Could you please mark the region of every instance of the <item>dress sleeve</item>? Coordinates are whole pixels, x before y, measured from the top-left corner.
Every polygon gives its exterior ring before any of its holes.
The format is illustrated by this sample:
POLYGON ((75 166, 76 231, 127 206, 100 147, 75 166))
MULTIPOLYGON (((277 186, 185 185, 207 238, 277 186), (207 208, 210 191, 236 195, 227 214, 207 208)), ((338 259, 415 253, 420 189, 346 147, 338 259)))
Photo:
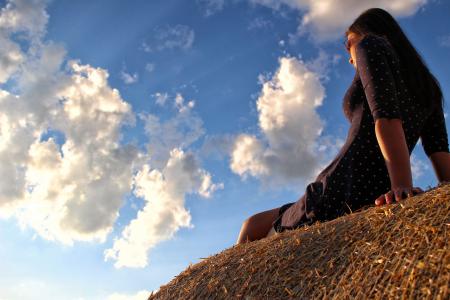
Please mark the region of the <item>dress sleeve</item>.
POLYGON ((371 36, 366 36, 355 45, 357 72, 358 72, 363 86, 367 101, 371 111, 374 121, 380 118, 386 118, 390 119, 395 118, 402 119, 399 104, 393 73, 389 64, 389 45, 377 37, 371 36))
POLYGON ((449 152, 448 138, 443 110, 441 104, 435 109, 433 111, 425 122, 420 135, 422 144, 424 151, 428 157, 435 152, 449 152))

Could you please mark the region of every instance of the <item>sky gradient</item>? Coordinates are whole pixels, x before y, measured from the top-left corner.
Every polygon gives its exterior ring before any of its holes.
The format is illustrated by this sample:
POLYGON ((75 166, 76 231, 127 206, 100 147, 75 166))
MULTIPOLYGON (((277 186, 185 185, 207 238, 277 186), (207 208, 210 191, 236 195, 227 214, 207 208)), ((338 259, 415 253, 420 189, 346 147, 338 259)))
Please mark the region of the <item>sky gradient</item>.
MULTIPOLYGON (((79 0, 13 0, 1 1, 0 28, 0 258, 0 300, 21 299, 94 299, 143 299, 192 264, 234 245, 243 221, 251 215, 295 201, 304 193, 304 189, 335 156, 345 141, 349 124, 342 110, 342 99, 354 76, 355 70, 343 45, 345 28, 363 11, 376 3, 394 16, 441 85, 445 100, 444 113, 447 121, 450 90, 450 2, 434 0, 351 1, 275 0, 159 0, 152 1, 79 0)), ((424 189, 437 185, 437 179, 419 141, 411 156, 413 184, 424 189)))

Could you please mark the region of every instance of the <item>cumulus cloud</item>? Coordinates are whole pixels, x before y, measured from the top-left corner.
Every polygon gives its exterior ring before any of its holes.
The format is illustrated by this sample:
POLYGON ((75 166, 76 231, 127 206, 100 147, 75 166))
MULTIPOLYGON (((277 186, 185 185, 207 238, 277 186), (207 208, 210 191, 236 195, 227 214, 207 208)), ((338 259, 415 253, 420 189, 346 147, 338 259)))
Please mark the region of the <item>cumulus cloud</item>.
POLYGON ((271 184, 285 184, 294 183, 300 180, 311 180, 337 150, 332 147, 327 147, 327 144, 343 144, 340 139, 335 139, 330 143, 325 143, 330 137, 321 136, 325 123, 320 117, 316 110, 322 103, 326 93, 320 81, 320 76, 308 68, 308 64, 299 59, 292 57, 283 57, 279 59, 280 66, 272 78, 261 76, 262 89, 257 101, 260 135, 242 134, 236 137, 231 152, 230 166, 232 171, 245 178, 249 175, 265 180, 270 179, 271 184))
MULTIPOLYGON (((249 0, 251 3, 258 4, 279 10, 283 7, 288 7, 297 10, 301 13, 301 19, 297 34, 302 35, 309 33, 313 41, 320 42, 342 37, 346 29, 357 16, 363 11, 374 6, 374 2, 369 0, 359 1, 342 1, 326 0, 322 1, 306 0, 249 0)), ((388 11, 395 17, 406 17, 414 14, 429 1, 425 0, 382 0, 376 2, 376 7, 382 8, 388 11)))
POLYGON ((327 82, 329 79, 329 73, 332 68, 337 64, 338 64, 342 56, 338 54, 331 55, 322 49, 319 49, 318 56, 314 59, 310 61, 306 62, 307 68, 319 76, 320 80, 323 82, 327 82))
POLYGON ((184 101, 186 101, 182 95, 178 93, 175 98, 175 102, 174 104, 180 113, 191 109, 194 107, 195 103, 195 101, 193 100, 188 101, 186 105, 184 101))
POLYGON ((170 151, 175 148, 179 148, 186 149, 206 133, 203 127, 203 122, 195 113, 190 106, 185 106, 183 101, 179 100, 184 98, 181 94, 177 93, 175 97, 170 97, 167 93, 163 93, 165 101, 173 101, 173 106, 176 110, 176 115, 171 118, 162 121, 157 115, 140 113, 139 118, 145 122, 144 129, 149 139, 147 147, 148 154, 152 159, 153 165, 159 169, 165 166, 170 156, 170 151))
POLYGON ((158 92, 154 94, 153 93, 152 97, 155 98, 155 103, 158 105, 163 106, 166 102, 168 100, 169 96, 167 93, 162 93, 158 92))
POLYGON ((168 25, 159 27, 154 29, 154 33, 151 38, 143 42, 142 47, 145 52, 149 52, 160 51, 167 49, 182 49, 184 50, 189 49, 192 47, 195 37, 195 33, 193 29, 186 25, 179 24, 171 26, 168 25))
POLYGON ((9 0, 4 8, 2 8, 0 19, 0 28, 9 32, 19 32, 23 34, 28 38, 33 40, 33 42, 38 41, 45 34, 47 22, 49 17, 45 9, 48 0, 35 0, 31 1, 27 0, 9 0))
POLYGON ((11 41, 0 34, 0 54, 1 52, 0 61, 0 83, 4 83, 8 79, 16 72, 19 66, 23 61, 23 55, 21 50, 19 46, 11 41))
POLYGON ((39 42, 40 38, 45 34, 46 25, 48 21, 48 15, 45 10, 46 1, 42 0, 29 1, 23 0, 18 0, 14 1, 7 1, 6 6, 2 8, 0 15, 0 83, 6 82, 18 69, 25 59, 20 45, 11 39, 10 36, 13 33, 24 40, 28 40, 28 44, 23 45, 30 48, 30 52, 34 51, 35 44, 39 42))
POLYGON ((134 74, 129 73, 124 70, 123 69, 120 73, 120 77, 125 84, 132 84, 137 82, 138 80, 138 74, 136 73, 132 73, 134 74))
POLYGON ((115 268, 128 267, 145 267, 148 263, 147 252, 157 244, 172 237, 181 227, 194 228, 189 211, 185 208, 184 201, 185 194, 195 192, 206 198, 210 197, 215 190, 223 188, 223 184, 213 184, 209 173, 199 167, 196 159, 193 154, 184 152, 180 149, 176 148, 170 152, 170 156, 163 170, 154 169, 148 164, 144 165, 134 179, 135 193, 138 197, 145 199, 146 203, 143 209, 139 211, 137 217, 122 231, 120 239, 115 238, 113 246, 105 251, 105 260, 111 259, 116 260, 115 268))
POLYGON ((18 83, 22 91, 21 95, 13 95, 3 90, 0 100, 2 126, 0 152, 0 172, 8 182, 2 181, 0 196, 3 214, 16 216, 22 227, 29 226, 46 239, 59 241, 66 244, 72 244, 74 240, 97 240, 104 241, 107 235, 111 231, 121 205, 123 195, 130 189, 132 173, 131 164, 137 156, 137 149, 130 145, 120 146, 120 127, 126 123, 133 124, 133 117, 130 106, 120 96, 118 91, 108 86, 106 71, 72 61, 67 63, 68 73, 57 73, 64 54, 60 48, 50 45, 41 47, 41 56, 32 59, 23 65, 18 83), (64 141, 58 144, 53 133, 58 133, 64 137, 64 141))
POLYGON ((232 134, 220 134, 218 135, 208 135, 204 138, 203 143, 201 147, 198 151, 199 157, 212 157, 219 160, 223 160, 226 159, 233 149, 234 143, 236 136, 232 134))
POLYGON ((181 227, 193 228, 190 212, 185 208, 184 198, 186 194, 195 193, 204 198, 210 198, 215 191, 225 188, 223 183, 214 183, 211 174, 200 167, 200 163, 196 155, 187 149, 204 134, 203 122, 192 110, 193 105, 184 103, 184 97, 178 92, 173 98, 166 95, 165 101, 173 101, 176 115, 168 119, 164 120, 153 114, 140 113, 139 117, 145 122, 145 131, 149 139, 147 146, 147 152, 150 158, 149 162, 141 168, 133 180, 133 192, 136 196, 145 200, 145 205, 138 213, 136 218, 129 223, 122 232, 119 238, 115 238, 113 246, 105 251, 105 260, 115 260, 115 267, 145 267, 148 263, 147 252, 157 244, 172 237, 181 227))
POLYGON ((76 241, 93 241, 104 242, 114 226, 126 194, 132 193, 147 200, 145 208, 138 212, 138 217, 131 221, 122 235, 108 252, 108 257, 117 259, 117 266, 142 266, 146 264, 147 251, 157 243, 172 237, 179 226, 192 226, 190 214, 183 205, 185 193, 195 193, 207 199, 224 185, 214 183, 211 174, 201 168, 197 158, 187 147, 203 134, 202 122, 192 111, 194 100, 185 103, 182 94, 177 94, 173 100, 176 117, 163 121, 152 115, 139 114, 146 122, 145 129, 149 140, 146 151, 140 151, 136 145, 123 143, 123 126, 136 126, 136 116, 128 102, 123 99, 119 91, 108 84, 108 70, 81 63, 76 60, 66 61, 66 52, 62 46, 44 39, 47 17, 44 1, 9 1, 0 14, 0 37, 6 41, 0 48, 0 63, 7 67, 0 74, 2 82, 9 82, 7 91, 4 86, 0 90, 0 209, 0 217, 17 219, 22 228, 29 227, 45 239, 71 245, 76 241), (18 34, 23 34, 20 47, 13 38, 18 34), (128 261, 130 251, 138 254, 136 260, 128 261), (14 50, 18 53, 16 61, 8 58, 14 50), (169 225, 169 229, 160 229, 161 224, 169 225), (149 232, 153 232, 156 236, 148 237, 149 232))

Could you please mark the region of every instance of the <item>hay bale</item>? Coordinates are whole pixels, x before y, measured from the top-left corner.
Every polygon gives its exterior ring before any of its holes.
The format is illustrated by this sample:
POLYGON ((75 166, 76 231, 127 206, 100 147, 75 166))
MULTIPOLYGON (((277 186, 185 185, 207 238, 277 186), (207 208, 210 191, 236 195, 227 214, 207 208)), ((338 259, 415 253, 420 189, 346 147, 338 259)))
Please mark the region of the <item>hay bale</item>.
POLYGON ((148 300, 162 299, 369 299, 447 299, 450 279, 450 252, 448 246, 450 221, 449 217, 450 197, 450 182, 445 182, 418 195, 398 203, 378 207, 374 206, 324 223, 317 222, 311 226, 289 231, 257 241, 233 246, 194 265, 191 265, 167 284, 160 287, 157 293, 149 296, 148 300))

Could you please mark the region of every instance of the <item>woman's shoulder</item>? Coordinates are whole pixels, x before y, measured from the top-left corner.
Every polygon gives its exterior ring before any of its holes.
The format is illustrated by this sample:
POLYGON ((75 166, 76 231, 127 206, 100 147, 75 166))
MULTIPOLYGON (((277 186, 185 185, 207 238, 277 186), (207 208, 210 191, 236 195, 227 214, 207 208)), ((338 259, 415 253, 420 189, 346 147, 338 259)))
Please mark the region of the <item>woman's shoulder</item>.
POLYGON ((378 49, 382 50, 386 49, 390 49, 392 50, 393 48, 387 37, 370 33, 363 36, 360 41, 356 44, 356 48, 365 49, 378 49))
POLYGON ((380 54, 387 57, 393 61, 397 61, 400 59, 397 52, 393 46, 385 36, 377 35, 371 33, 365 35, 355 46, 355 50, 357 54, 361 55, 375 58, 380 54))

